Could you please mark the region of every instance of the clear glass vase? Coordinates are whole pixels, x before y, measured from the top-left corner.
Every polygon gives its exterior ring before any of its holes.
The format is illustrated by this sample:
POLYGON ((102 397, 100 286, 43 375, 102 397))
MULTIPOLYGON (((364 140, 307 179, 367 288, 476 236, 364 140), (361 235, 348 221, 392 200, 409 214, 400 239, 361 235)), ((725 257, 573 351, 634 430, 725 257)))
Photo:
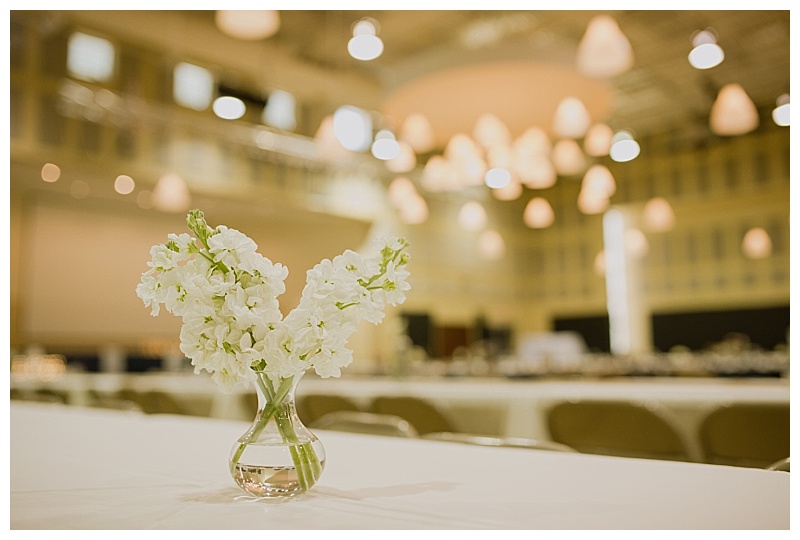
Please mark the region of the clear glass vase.
POLYGON ((258 373, 256 383, 258 398, 258 410, 253 424, 237 441, 232 448, 230 458, 230 472, 235 482, 248 493, 258 498, 283 498, 292 497, 306 492, 316 484, 324 468, 325 452, 322 444, 314 434, 304 426, 297 414, 295 406, 295 391, 303 373, 290 378, 273 381, 263 373, 258 373))

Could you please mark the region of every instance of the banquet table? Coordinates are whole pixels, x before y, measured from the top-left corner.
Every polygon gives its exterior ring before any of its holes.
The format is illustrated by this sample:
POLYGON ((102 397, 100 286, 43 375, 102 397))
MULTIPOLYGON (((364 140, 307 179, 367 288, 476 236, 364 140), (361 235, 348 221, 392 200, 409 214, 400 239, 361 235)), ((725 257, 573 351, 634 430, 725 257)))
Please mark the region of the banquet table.
MULTIPOLYGON (((685 442, 690 460, 700 462, 704 460, 698 434, 704 417, 718 407, 735 403, 789 404, 790 395, 789 378, 637 377, 560 379, 554 378, 511 380, 500 377, 395 377, 349 376, 323 379, 311 374, 305 376, 298 387, 298 398, 308 394, 330 394, 348 397, 366 410, 377 396, 413 396, 422 398, 438 406, 453 424, 456 431, 478 435, 549 440, 550 434, 547 425, 547 410, 558 402, 566 400, 628 400, 659 408, 685 442)), ((188 373, 159 372, 146 374, 114 373, 68 373, 49 381, 11 379, 12 387, 21 390, 49 389, 66 393, 70 404, 89 405, 89 392, 110 393, 125 388, 142 391, 155 390, 167 392, 194 414, 226 419, 251 420, 254 415, 238 391, 230 394, 220 392, 210 377, 188 373)))
POLYGON ((790 397, 789 379, 763 379, 651 377, 509 380, 498 378, 411 378, 403 379, 381 378, 359 378, 323 379, 308 377, 298 388, 298 396, 308 393, 334 394, 349 397, 364 408, 377 396, 413 396, 425 399, 436 405, 450 418, 458 431, 482 435, 549 440, 550 434, 547 425, 547 411, 557 403, 568 400, 632 401, 658 410, 674 427, 684 441, 691 461, 703 462, 703 456, 698 434, 703 420, 713 409, 735 403, 788 404, 790 397))
POLYGON ((515 448, 485 447, 439 441, 385 437, 318 430, 328 455, 321 480, 311 492, 285 502, 254 499, 235 486, 227 470, 228 450, 250 424, 241 421, 172 415, 155 415, 43 403, 10 402, 10 529, 109 529, 120 530, 165 529, 302 529, 306 530, 497 529, 509 530, 532 529, 701 529, 706 530, 789 529, 789 473, 705 464, 633 459, 515 448))

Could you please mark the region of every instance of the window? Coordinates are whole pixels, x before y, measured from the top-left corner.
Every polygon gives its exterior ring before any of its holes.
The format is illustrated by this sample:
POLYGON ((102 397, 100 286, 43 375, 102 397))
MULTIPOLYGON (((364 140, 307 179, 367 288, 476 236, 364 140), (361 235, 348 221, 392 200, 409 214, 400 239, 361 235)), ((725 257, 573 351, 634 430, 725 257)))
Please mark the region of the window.
POLYGON ((77 32, 71 35, 68 41, 67 64, 68 71, 71 76, 90 82, 107 82, 113 77, 115 66, 115 49, 110 41, 83 33, 77 32))
POLYGON ((296 102, 295 98, 291 93, 280 90, 274 90, 270 94, 266 105, 262 114, 262 119, 265 124, 287 131, 293 131, 296 126, 296 119, 295 114, 296 102))
POLYGON ((207 109, 212 101, 214 90, 214 80, 212 74, 207 70, 201 67, 187 63, 179 63, 174 70, 173 95, 176 102, 180 105, 199 111, 207 109))

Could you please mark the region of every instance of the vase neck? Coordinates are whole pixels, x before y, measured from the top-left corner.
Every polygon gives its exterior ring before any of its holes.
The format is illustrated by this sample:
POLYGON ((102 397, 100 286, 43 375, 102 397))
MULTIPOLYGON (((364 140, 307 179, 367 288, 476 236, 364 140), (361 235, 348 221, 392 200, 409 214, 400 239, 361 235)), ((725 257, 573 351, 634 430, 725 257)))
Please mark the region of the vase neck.
POLYGON ((261 412, 268 407, 274 407, 288 405, 294 408, 295 393, 298 384, 305 372, 301 372, 291 377, 272 379, 263 373, 257 373, 256 377, 255 385, 258 397, 258 407, 261 412))

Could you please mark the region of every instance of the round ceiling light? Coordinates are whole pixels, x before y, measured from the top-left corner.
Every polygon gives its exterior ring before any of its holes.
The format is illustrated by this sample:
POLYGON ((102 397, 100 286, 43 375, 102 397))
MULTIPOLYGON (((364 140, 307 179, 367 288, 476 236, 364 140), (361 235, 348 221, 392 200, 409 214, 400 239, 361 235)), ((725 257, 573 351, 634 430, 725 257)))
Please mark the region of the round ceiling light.
POLYGON ((213 112, 219 117, 223 119, 233 120, 241 118, 245 114, 246 107, 243 101, 235 97, 229 96, 221 96, 214 101, 212 107, 213 112))
POLYGON ((256 41, 270 37, 276 33, 280 27, 280 16, 278 11, 272 10, 217 10, 215 16, 215 23, 222 32, 232 37, 248 41, 256 41))
POLYGON ((348 52, 353 58, 364 61, 372 60, 378 57, 382 54, 384 46, 382 40, 377 35, 377 22, 369 18, 365 18, 357 22, 353 28, 353 36, 348 43, 348 52))
POLYGON ((704 30, 695 34, 693 38, 693 48, 688 57, 690 64, 697 69, 709 69, 718 65, 724 60, 724 52, 721 47, 717 44, 715 35, 708 30, 704 30))

